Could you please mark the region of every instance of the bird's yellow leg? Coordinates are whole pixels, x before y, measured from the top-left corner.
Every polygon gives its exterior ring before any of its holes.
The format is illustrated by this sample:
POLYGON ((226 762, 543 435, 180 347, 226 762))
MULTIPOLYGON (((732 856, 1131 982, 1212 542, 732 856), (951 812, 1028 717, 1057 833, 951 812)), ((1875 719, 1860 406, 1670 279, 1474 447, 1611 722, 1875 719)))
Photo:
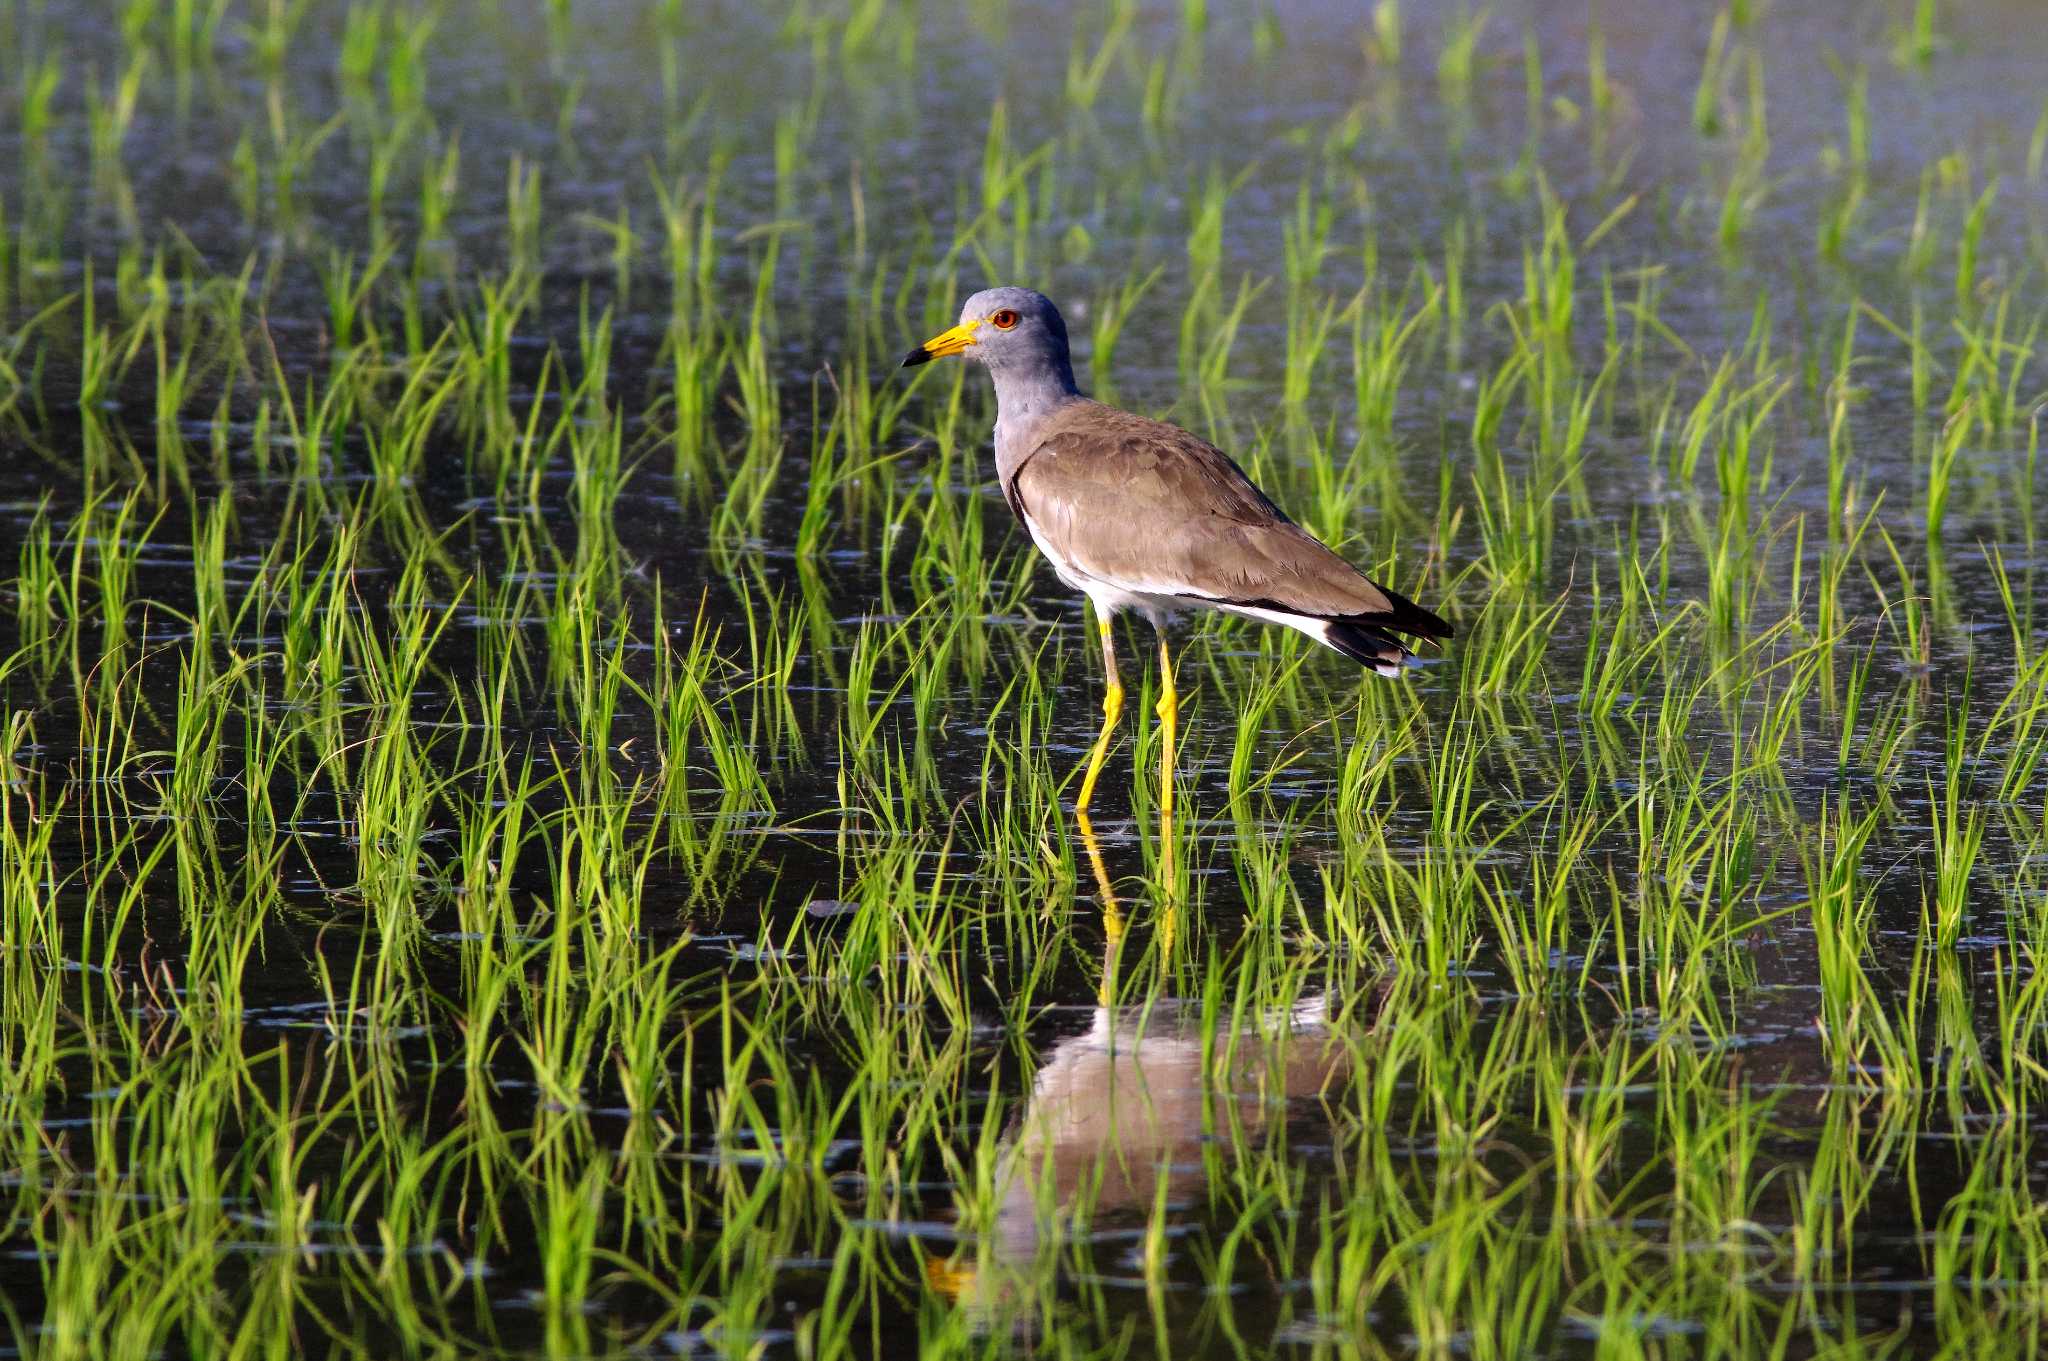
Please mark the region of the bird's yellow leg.
POLYGON ((1161 818, 1161 864, 1170 884, 1173 871, 1173 844, 1174 776, 1177 732, 1178 703, 1171 658, 1164 629, 1159 633, 1159 658, 1161 678, 1161 695, 1155 709, 1161 724, 1160 810, 1161 818))
POLYGON ((1086 813, 1077 813, 1077 824, 1096 884, 1101 902, 1105 936, 1105 952, 1103 974, 1098 994, 1101 1004, 1107 1006, 1113 999, 1115 991, 1114 980, 1124 932, 1124 922, 1091 821, 1086 813))
POLYGON ((1123 927, 1122 916, 1090 818, 1083 812, 1077 815, 1078 827, 1102 905, 1106 932, 1113 946, 1120 940, 1123 927))
POLYGON ((1122 711, 1124 696, 1117 669, 1111 615, 1097 611, 1108 686, 1103 701, 1104 722, 1097 741, 1092 751, 1077 800, 1076 811, 1083 812, 1087 809, 1108 753, 1113 734, 1122 711))

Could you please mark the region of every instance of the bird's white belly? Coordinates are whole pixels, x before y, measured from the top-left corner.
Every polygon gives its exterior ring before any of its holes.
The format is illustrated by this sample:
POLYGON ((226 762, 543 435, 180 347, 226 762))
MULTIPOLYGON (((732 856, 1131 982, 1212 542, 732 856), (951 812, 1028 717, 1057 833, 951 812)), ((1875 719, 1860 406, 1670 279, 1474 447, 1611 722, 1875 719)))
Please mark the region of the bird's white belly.
POLYGON ((1127 610, 1137 611, 1155 625, 1162 625, 1175 615, 1193 605, 1200 605, 1207 602, 1172 593, 1146 589, 1145 583, 1114 582, 1087 573, 1057 552, 1040 533, 1034 521, 1026 514, 1023 521, 1035 545, 1064 584, 1087 595, 1100 613, 1106 617, 1127 610))

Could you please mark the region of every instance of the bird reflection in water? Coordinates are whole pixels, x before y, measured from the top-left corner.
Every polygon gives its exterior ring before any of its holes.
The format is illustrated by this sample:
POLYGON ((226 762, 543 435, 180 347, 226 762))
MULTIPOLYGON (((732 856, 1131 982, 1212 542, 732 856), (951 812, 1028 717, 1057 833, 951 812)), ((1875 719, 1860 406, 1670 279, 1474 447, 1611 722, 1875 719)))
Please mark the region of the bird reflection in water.
MULTIPOLYGON (((1316 1099, 1350 1068, 1352 1049, 1333 1028, 1332 1000, 1326 992, 1240 1020, 1241 1029, 1204 1033, 1202 1004, 1158 997, 1143 1005, 1115 1006, 1116 974, 1125 927, 1091 824, 1084 813, 1077 822, 1103 906, 1106 942, 1102 985, 1088 1030, 1059 1040, 1046 1055, 998 1148, 992 1220, 977 1243, 963 1243, 951 1259, 928 1262, 930 1284, 988 1324, 1004 1309, 1041 1302, 1049 1252, 1071 1237, 1141 1226, 1157 1209, 1199 1200, 1206 1184, 1205 1139, 1253 1140, 1297 1103, 1316 1099)), ((1162 909, 1157 940, 1162 963, 1171 963, 1179 905, 1168 898, 1162 909)))

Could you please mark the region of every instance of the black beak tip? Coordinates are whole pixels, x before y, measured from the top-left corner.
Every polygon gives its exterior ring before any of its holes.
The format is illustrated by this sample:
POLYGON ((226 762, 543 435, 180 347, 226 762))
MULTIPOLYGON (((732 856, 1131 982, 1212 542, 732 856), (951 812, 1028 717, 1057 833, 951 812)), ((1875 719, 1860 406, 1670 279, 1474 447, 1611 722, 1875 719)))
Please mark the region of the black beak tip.
POLYGON ((922 346, 920 346, 909 351, 903 360, 901 367, 907 368, 917 366, 928 362, 934 358, 931 352, 922 346))

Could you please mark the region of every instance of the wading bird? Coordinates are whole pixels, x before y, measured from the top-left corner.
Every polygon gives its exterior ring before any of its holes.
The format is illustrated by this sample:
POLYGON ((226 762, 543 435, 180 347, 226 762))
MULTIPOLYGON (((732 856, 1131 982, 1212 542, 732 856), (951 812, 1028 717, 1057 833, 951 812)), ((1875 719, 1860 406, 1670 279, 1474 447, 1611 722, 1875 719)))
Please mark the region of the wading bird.
POLYGON ((1172 615, 1189 608, 1213 609, 1291 627, 1387 676, 1398 675, 1412 655, 1393 633, 1442 640, 1453 632, 1445 620, 1374 582, 1288 518, 1224 452, 1180 428, 1091 401, 1075 385, 1066 326, 1051 300, 1025 287, 998 287, 967 298, 958 324, 908 353, 905 368, 955 354, 981 361, 993 378, 998 404, 995 439, 997 474, 1007 502, 1063 583, 1088 595, 1097 616, 1107 677, 1103 725, 1083 778, 1076 810, 1086 813, 1124 703, 1110 622, 1118 611, 1133 609, 1151 622, 1160 640, 1161 818, 1170 827, 1178 707, 1165 628, 1172 615))

